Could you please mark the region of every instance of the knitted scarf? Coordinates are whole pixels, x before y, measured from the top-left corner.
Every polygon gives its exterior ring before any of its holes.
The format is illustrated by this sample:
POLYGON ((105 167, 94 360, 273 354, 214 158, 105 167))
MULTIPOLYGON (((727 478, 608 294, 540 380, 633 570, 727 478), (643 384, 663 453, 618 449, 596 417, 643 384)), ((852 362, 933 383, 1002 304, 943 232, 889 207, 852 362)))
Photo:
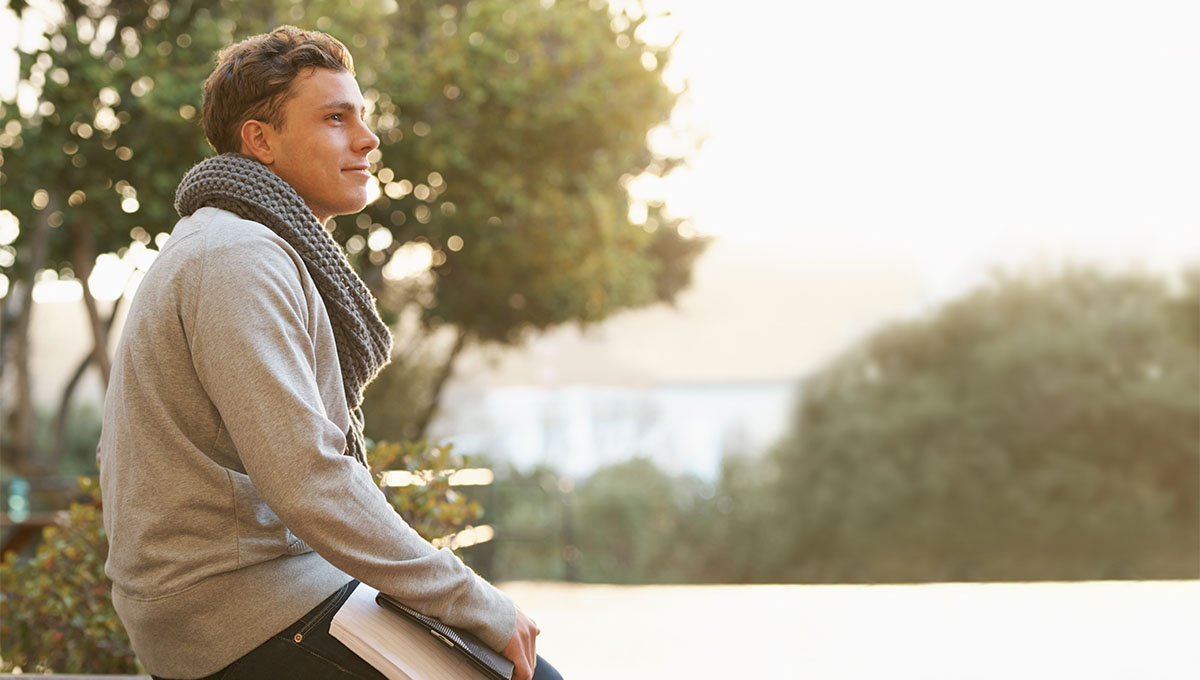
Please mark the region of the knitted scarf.
POLYGON ((388 329, 379 316, 371 293, 350 266, 344 253, 294 189, 259 161, 247 155, 227 153, 202 161, 185 175, 176 192, 175 208, 183 218, 206 206, 223 209, 268 227, 297 251, 323 299, 331 321, 351 423, 347 436, 346 453, 366 466, 363 414, 361 408, 363 389, 389 361, 392 343, 388 329))

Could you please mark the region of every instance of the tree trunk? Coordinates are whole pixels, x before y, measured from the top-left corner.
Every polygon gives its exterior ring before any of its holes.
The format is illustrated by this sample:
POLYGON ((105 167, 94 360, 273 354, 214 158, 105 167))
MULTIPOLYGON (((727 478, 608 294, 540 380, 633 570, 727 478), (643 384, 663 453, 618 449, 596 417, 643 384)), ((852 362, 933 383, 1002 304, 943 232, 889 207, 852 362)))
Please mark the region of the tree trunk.
POLYGON ((37 458, 35 448, 35 417, 32 393, 32 378, 29 363, 29 330, 32 313, 32 280, 17 281, 19 289, 13 293, 19 296, 12 331, 11 356, 16 372, 16 386, 15 404, 12 411, 8 416, 11 424, 10 435, 4 438, 5 448, 4 459, 26 475, 32 472, 37 458))
POLYGON ((52 471, 58 470, 62 457, 62 449, 65 443, 67 424, 69 418, 70 404, 74 391, 89 367, 94 361, 94 356, 90 353, 83 357, 70 379, 63 389, 58 408, 52 428, 52 444, 45 456, 45 467, 52 471))
MULTIPOLYGON (((57 470, 62 457, 62 450, 65 443, 67 426, 70 414, 70 405, 74 392, 89 366, 94 363, 95 359, 94 353, 90 353, 82 359, 69 381, 64 387, 59 403, 58 409, 52 431, 53 442, 52 447, 47 457, 51 462, 53 469, 57 470)), ((111 329, 119 310, 120 302, 126 298, 122 296, 116 300, 108 317, 104 322, 104 328, 105 338, 111 329)))
POLYGON ((96 301, 90 289, 89 280, 96 257, 92 237, 90 220, 75 221, 72 225, 73 246, 72 251, 72 261, 76 275, 82 283, 83 300, 87 311, 93 337, 93 358, 101 372, 103 384, 108 386, 111 364, 108 353, 107 336, 107 327, 100 317, 96 301))
POLYGON ((440 371, 433 382, 431 398, 423 413, 416 421, 418 439, 425 439, 428 428, 439 407, 442 390, 453 372, 453 367, 457 357, 466 345, 467 334, 459 328, 455 327, 454 331, 456 334, 455 341, 447 358, 440 371))
POLYGON ((47 255, 50 232, 50 226, 47 217, 55 209, 53 195, 49 206, 40 212, 29 243, 30 256, 24 277, 16 281, 6 311, 6 316, 12 319, 12 329, 5 329, 4 349, 11 352, 3 357, 5 364, 9 359, 14 363, 17 374, 16 385, 16 404, 11 415, 11 435, 4 438, 6 451, 4 458, 18 470, 27 474, 35 470, 38 460, 35 436, 35 416, 32 391, 32 377, 29 363, 30 351, 29 333, 33 314, 33 289, 37 274, 41 270, 47 255), (16 306, 15 314, 10 311, 12 304, 16 306))

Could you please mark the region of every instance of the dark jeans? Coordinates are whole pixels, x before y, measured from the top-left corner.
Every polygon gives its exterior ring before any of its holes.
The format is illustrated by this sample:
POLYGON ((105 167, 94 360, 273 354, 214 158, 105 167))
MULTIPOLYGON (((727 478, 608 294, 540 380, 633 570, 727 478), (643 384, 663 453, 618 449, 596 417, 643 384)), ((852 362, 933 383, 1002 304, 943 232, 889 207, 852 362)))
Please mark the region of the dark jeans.
MULTIPOLYGON (((267 678, 287 678, 291 680, 386 680, 385 676, 356 655, 329 633, 331 620, 359 583, 354 579, 291 625, 225 668, 201 680, 257 680, 267 678)), ((561 675, 539 656, 533 680, 562 680, 561 675)), ((164 679, 152 676, 156 680, 164 679)))

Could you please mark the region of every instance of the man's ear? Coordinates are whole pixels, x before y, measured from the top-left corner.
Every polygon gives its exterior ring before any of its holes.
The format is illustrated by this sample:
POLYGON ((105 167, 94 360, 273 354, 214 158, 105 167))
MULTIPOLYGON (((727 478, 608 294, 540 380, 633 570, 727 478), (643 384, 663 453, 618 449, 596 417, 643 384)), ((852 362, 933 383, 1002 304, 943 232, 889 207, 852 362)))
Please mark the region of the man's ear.
POLYGON ((274 161, 274 154, 272 146, 271 131, 266 123, 255 120, 248 120, 243 123, 240 131, 241 141, 241 152, 254 157, 265 165, 271 165, 274 161))

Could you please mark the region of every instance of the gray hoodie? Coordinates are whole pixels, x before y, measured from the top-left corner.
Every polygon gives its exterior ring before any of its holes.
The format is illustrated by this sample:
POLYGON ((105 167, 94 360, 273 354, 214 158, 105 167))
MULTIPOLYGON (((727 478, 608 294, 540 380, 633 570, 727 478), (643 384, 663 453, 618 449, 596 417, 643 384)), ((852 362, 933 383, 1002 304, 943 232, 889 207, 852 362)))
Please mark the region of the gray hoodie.
POLYGON ((405 601, 418 610, 471 631, 496 650, 505 647, 515 628, 515 607, 509 599, 471 571, 451 551, 432 548, 393 511, 365 468, 343 453, 349 420, 333 334, 324 303, 296 251, 267 228, 217 208, 204 208, 181 220, 139 287, 121 337, 106 398, 100 454, 105 527, 111 547, 105 571, 113 582, 113 602, 143 666, 154 675, 192 679, 216 672, 295 621, 353 577, 405 601))

